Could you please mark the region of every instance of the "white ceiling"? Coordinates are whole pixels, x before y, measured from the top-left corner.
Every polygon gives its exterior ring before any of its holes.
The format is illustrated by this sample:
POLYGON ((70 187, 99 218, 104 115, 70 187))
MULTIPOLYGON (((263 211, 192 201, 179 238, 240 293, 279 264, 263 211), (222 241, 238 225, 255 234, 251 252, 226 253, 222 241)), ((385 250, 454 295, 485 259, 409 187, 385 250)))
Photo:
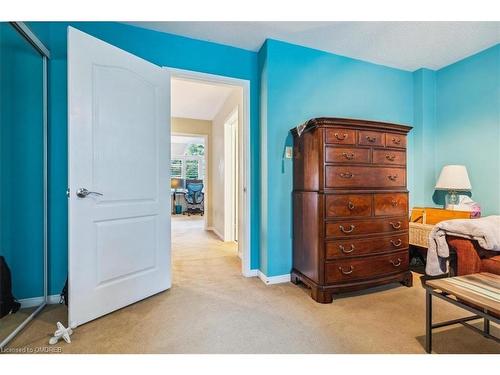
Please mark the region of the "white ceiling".
POLYGON ((231 93, 235 88, 230 86, 216 85, 181 79, 173 78, 171 84, 171 107, 172 117, 176 117, 189 118, 203 120, 212 120, 231 93))
POLYGON ((500 22, 347 22, 250 22, 133 22, 129 24, 164 32, 176 34, 238 47, 258 52, 265 39, 271 38, 326 51, 333 53, 402 69, 412 71, 424 67, 431 69, 438 69, 485 49, 500 42, 500 22))

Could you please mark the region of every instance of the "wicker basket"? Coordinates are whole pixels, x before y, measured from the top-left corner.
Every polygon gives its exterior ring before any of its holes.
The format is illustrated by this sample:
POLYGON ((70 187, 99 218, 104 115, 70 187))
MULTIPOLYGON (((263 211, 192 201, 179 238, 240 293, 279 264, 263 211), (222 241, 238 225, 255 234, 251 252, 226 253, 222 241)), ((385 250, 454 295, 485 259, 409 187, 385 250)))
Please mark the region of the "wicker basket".
POLYGON ((434 225, 444 220, 457 219, 471 218, 471 212, 467 211, 456 211, 437 208, 421 207, 415 207, 412 209, 409 226, 409 241, 410 245, 428 248, 429 240, 429 235, 434 225))
POLYGON ((431 231, 434 226, 433 224, 427 224, 409 222, 410 229, 409 232, 409 241, 410 245, 418 246, 428 248, 429 240, 429 235, 431 231))

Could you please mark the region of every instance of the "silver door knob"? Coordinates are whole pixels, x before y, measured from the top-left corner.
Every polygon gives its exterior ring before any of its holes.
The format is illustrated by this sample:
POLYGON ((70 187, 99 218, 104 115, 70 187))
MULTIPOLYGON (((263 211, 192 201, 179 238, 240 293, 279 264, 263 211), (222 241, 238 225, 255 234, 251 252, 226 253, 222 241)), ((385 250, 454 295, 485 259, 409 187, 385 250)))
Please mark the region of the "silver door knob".
POLYGON ((77 196, 81 198, 84 198, 91 194, 94 194, 99 196, 103 196, 103 194, 98 192, 89 191, 88 189, 84 188, 79 188, 76 193, 77 196))

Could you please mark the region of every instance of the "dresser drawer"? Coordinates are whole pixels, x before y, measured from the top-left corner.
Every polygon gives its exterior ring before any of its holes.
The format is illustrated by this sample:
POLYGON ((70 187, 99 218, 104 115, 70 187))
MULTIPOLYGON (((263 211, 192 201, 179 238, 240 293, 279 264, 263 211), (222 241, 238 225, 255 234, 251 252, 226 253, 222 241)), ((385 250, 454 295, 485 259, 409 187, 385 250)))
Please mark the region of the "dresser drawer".
POLYGON ((342 260, 330 261, 325 264, 325 277, 327 283, 348 282, 354 280, 376 277, 398 272, 407 271, 409 257, 408 250, 404 250, 400 252, 382 255, 370 256, 362 258, 355 258, 342 260))
POLYGON ((402 187, 406 187, 406 170, 403 168, 377 167, 345 166, 337 166, 327 165, 325 168, 325 188, 363 187, 368 188, 381 188, 402 187))
POLYGON ((406 148, 406 137, 405 135, 390 133, 386 133, 385 137, 386 139, 386 147, 402 148, 406 148))
POLYGON ((385 149, 373 149, 373 164, 401 165, 406 165, 406 151, 400 151, 385 149))
POLYGON ((378 253, 395 251, 408 248, 408 231, 400 234, 381 237, 375 237, 359 239, 352 239, 328 241, 326 242, 325 253, 327 259, 351 257, 378 253))
POLYGON ((326 143, 333 144, 341 144, 354 145, 356 142, 356 131, 352 129, 325 129, 325 137, 326 143))
POLYGON ((325 223, 325 234, 327 238, 333 238, 353 236, 369 234, 397 232, 397 231, 408 230, 408 218, 404 216, 400 217, 390 218, 374 218, 363 220, 356 220, 325 223))
POLYGON ((325 162, 346 163, 370 163, 370 149, 366 148, 343 148, 327 146, 325 149, 325 162))
POLYGON ((325 213, 326 217, 348 217, 371 216, 372 210, 372 194, 359 194, 337 195, 329 194, 325 196, 325 213))
POLYGON ((371 131, 359 131, 358 134, 358 144, 360 145, 377 146, 384 146, 385 144, 385 133, 381 132, 371 131))
POLYGON ((374 194, 374 212, 376 216, 389 216, 404 215, 408 215, 408 198, 407 193, 385 193, 381 194, 374 194))

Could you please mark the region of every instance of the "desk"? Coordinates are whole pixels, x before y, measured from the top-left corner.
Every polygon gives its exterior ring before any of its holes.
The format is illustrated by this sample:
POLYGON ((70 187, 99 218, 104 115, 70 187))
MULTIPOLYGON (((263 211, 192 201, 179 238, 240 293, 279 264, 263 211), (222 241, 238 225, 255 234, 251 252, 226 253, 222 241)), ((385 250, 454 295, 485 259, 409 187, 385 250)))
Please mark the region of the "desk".
POLYGON ((182 212, 185 212, 187 207, 186 201, 184 196, 185 192, 185 190, 181 189, 177 189, 177 190, 176 194, 173 190, 171 193, 171 210, 172 214, 175 214, 174 199, 173 200, 174 194, 175 194, 175 200, 176 204, 181 206, 182 208, 182 212))

